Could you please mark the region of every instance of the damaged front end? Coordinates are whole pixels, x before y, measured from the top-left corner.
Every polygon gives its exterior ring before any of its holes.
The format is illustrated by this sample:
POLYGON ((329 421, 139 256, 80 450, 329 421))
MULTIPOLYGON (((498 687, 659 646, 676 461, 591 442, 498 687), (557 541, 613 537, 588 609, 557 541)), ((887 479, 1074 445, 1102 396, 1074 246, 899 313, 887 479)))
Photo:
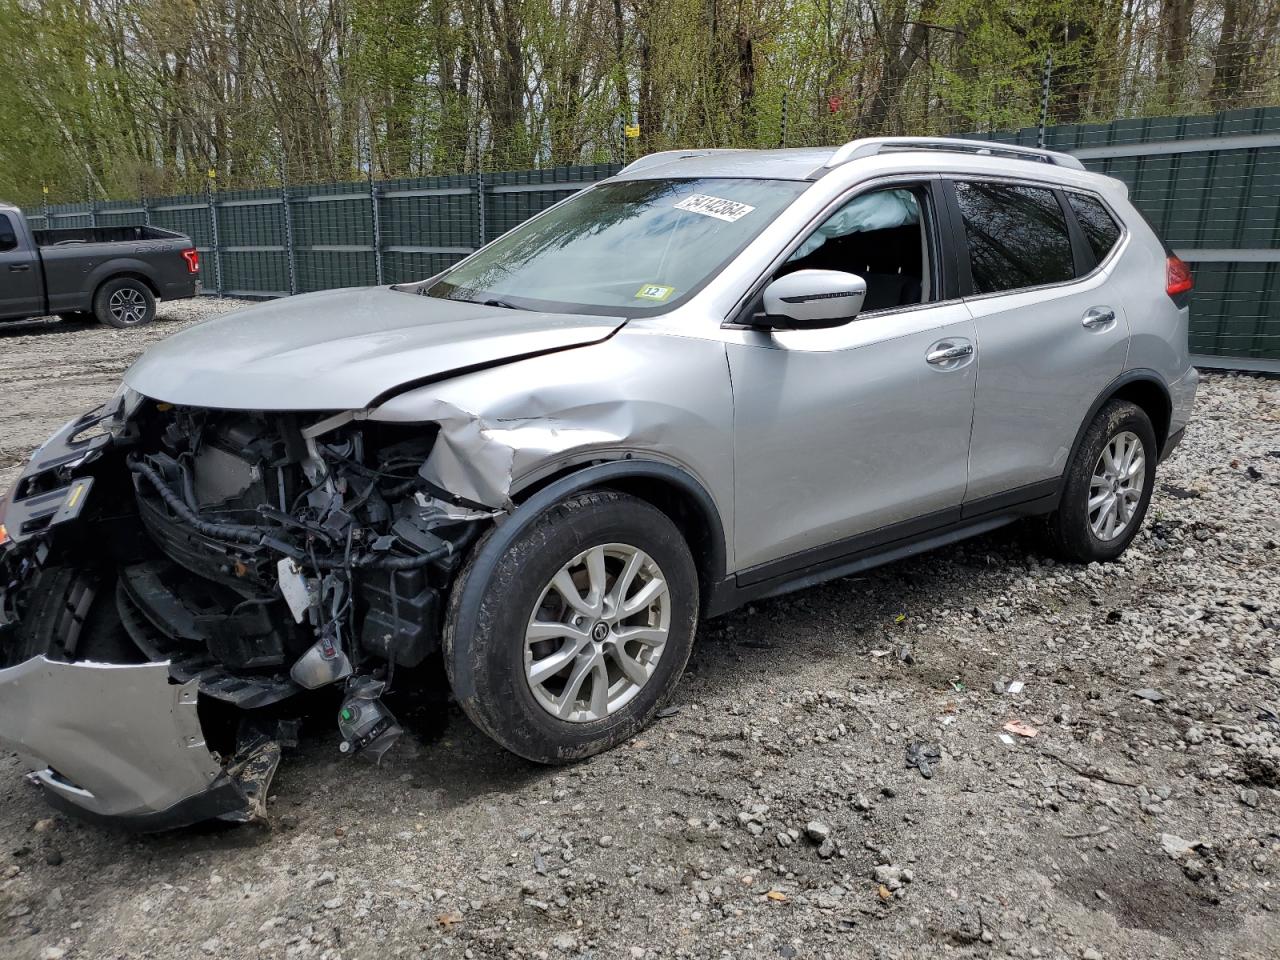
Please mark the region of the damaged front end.
POLYGON ((242 821, 262 817, 270 778, 302 715, 336 705, 343 753, 380 757, 401 731, 382 697, 394 685, 396 669, 418 667, 439 647, 445 597, 462 553, 495 515, 495 510, 450 498, 423 474, 438 426, 376 423, 346 412, 332 415, 218 410, 157 403, 124 388, 110 404, 70 423, 35 453, 0 511, 0 741, 35 760, 33 779, 56 805, 143 829, 165 829, 213 817, 242 821))

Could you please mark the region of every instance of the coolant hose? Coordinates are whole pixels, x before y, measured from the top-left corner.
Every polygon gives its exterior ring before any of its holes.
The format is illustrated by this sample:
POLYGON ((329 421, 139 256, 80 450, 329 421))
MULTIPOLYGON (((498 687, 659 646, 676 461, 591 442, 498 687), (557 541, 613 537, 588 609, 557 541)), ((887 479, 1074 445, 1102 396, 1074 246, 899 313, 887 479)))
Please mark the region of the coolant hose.
POLYGON ((130 470, 148 481, 167 506, 198 532, 210 537, 223 538, 246 544, 258 545, 271 531, 267 528, 258 526, 210 522, 203 519, 191 509, 185 501, 169 487, 160 473, 141 460, 130 459, 127 463, 130 470))
POLYGON ((353 565, 362 568, 368 568, 396 572, 420 568, 445 557, 453 553, 454 547, 450 541, 444 541, 443 545, 425 553, 409 557, 391 557, 387 556, 371 558, 364 562, 353 565))

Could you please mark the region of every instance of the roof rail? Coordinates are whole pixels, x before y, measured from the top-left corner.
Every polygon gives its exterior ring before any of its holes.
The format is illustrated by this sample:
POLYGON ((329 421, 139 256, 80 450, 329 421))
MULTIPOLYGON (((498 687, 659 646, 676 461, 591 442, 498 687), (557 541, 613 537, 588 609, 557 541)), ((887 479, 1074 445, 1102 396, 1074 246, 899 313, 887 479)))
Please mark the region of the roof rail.
POLYGON ((1073 169, 1084 170, 1083 164, 1075 157, 1059 152, 994 142, 955 138, 929 137, 879 137, 854 140, 840 147, 825 164, 825 168, 832 168, 850 161, 893 151, 932 150, 1004 157, 1036 161, 1073 169))

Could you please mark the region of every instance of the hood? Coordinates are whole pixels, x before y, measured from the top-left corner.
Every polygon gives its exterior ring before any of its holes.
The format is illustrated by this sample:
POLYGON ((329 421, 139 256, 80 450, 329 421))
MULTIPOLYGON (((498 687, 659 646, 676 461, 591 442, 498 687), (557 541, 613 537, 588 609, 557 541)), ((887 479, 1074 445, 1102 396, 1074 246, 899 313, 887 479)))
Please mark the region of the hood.
POLYGON ((164 340, 146 352, 124 376, 127 386, 152 399, 180 405, 229 409, 334 411, 365 408, 390 391, 455 371, 598 342, 608 337, 626 321, 620 318, 534 312, 437 299, 382 287, 327 291, 271 301, 195 325, 164 340))

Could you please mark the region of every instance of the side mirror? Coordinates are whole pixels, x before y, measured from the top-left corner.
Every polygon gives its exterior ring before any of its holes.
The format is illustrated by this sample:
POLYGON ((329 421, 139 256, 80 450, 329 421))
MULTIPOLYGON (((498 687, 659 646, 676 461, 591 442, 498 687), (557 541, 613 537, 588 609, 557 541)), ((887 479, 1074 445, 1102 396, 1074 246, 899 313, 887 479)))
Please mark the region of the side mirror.
POLYGON ((765 315, 759 325, 784 329, 820 329, 840 326, 854 319, 861 310, 866 294, 866 281, 862 278, 849 272, 815 269, 805 269, 788 274, 771 282, 764 290, 763 303, 765 315))

